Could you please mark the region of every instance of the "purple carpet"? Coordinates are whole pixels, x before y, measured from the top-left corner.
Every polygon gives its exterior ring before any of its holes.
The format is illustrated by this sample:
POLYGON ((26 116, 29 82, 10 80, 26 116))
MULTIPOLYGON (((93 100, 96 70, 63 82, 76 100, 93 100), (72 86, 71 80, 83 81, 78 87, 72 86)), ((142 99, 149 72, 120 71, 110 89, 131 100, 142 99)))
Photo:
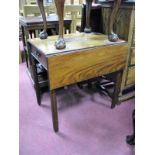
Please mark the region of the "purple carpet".
POLYGON ((132 133, 132 120, 131 115, 134 108, 134 99, 129 100, 125 102, 113 109, 110 109, 110 98, 104 96, 92 91, 84 89, 84 90, 79 89, 76 85, 70 86, 66 89, 61 89, 57 91, 58 110, 59 118, 59 132, 57 133, 54 132, 52 126, 52 120, 50 108, 50 97, 48 92, 43 93, 42 98, 42 106, 38 106, 36 100, 34 89, 30 80, 26 72, 26 64, 20 64, 19 67, 20 78, 19 84, 20 100, 19 98, 20 110, 19 114, 20 118, 19 122, 20 124, 20 145, 19 143, 20 151, 20 155, 134 155, 134 146, 129 146, 125 141, 127 135, 132 133))

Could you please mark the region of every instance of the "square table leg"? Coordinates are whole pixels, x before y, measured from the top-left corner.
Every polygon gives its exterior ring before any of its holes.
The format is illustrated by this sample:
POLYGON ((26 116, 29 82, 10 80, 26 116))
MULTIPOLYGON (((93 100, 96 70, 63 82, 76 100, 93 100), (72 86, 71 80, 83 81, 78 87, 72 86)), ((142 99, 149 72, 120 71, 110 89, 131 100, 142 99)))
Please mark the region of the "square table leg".
POLYGON ((58 132, 59 128, 58 127, 58 117, 57 106, 56 95, 55 90, 51 90, 50 92, 51 102, 51 108, 53 123, 53 128, 55 132, 58 132))
POLYGON ((31 64, 33 77, 34 82, 34 86, 36 94, 37 100, 38 105, 41 105, 41 94, 40 87, 37 74, 37 71, 35 59, 33 57, 32 55, 31 58, 32 66, 31 64))
POLYGON ((118 105, 118 99, 120 91, 121 84, 122 78, 122 70, 117 72, 116 71, 115 83, 114 90, 112 98, 112 101, 111 108, 114 108, 117 103, 118 105))

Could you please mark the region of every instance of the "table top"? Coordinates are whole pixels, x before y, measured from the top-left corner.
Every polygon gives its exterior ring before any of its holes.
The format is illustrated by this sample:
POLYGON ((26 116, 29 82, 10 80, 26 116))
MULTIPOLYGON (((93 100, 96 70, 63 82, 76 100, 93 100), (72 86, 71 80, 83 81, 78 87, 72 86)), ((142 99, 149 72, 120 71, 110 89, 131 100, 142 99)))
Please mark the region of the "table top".
POLYGON ((77 33, 73 34, 64 35, 64 38, 66 42, 66 48, 61 50, 57 50, 54 45, 55 42, 58 37, 59 36, 51 36, 47 38, 49 39, 41 40, 40 38, 36 38, 28 40, 34 46, 45 55, 48 56, 57 55, 66 53, 71 52, 80 51, 84 49, 87 49, 101 47, 109 45, 109 46, 114 45, 125 43, 125 41, 121 40, 116 41, 118 42, 110 42, 107 35, 105 35, 98 33, 92 33, 88 34, 84 33, 77 33))
MULTIPOLYGON (((32 16, 26 17, 20 16, 19 19, 20 24, 24 25, 39 24, 43 23, 43 21, 42 16, 32 16)), ((55 14, 51 14, 48 16, 46 16, 46 19, 47 23, 56 22, 60 21, 58 20, 58 16, 55 14)), ((65 16, 64 21, 71 21, 71 18, 70 17, 66 17, 65 16)))

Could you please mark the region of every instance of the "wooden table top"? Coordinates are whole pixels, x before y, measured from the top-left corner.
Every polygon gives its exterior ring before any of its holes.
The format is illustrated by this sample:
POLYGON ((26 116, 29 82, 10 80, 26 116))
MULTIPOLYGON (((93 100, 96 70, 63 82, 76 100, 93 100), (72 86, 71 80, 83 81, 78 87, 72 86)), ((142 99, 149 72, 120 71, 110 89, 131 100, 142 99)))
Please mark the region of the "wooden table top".
POLYGON ((57 50, 54 45, 55 42, 58 37, 59 36, 51 36, 47 38, 49 39, 41 40, 40 38, 36 38, 28 40, 34 46, 45 55, 48 56, 57 55, 66 53, 71 52, 80 51, 84 49, 88 49, 92 48, 101 47, 109 45, 118 45, 126 42, 122 40, 118 40, 117 42, 110 42, 108 39, 107 35, 105 35, 98 33, 92 33, 88 34, 84 33, 77 33, 73 34, 64 35, 64 38, 66 42, 66 48, 61 50, 57 50))
MULTIPOLYGON (((43 21, 42 16, 32 16, 26 17, 20 16, 19 19, 20 24, 25 25, 38 24, 43 23, 43 21)), ((58 22, 58 16, 55 14, 51 14, 48 16, 46 16, 46 19, 47 23, 56 22, 58 22)), ((71 18, 70 17, 66 17, 65 16, 64 21, 71 21, 71 18)))

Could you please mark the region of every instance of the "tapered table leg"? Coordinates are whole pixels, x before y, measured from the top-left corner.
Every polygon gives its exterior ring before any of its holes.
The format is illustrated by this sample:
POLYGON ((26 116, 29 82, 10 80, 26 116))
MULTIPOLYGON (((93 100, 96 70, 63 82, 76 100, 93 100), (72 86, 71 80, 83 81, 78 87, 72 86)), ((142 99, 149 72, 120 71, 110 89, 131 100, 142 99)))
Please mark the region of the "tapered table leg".
POLYGON ((116 74, 116 76, 114 90, 112 98, 112 103, 111 108, 114 108, 117 103, 118 105, 118 99, 121 85, 122 75, 122 71, 118 71, 116 74))
POLYGON ((37 70, 35 61, 33 57, 32 55, 31 58, 32 66, 31 64, 33 77, 34 82, 34 86, 36 94, 37 100, 38 105, 41 105, 41 94, 40 87, 37 74, 37 70))
POLYGON ((58 132, 59 128, 58 130, 58 117, 57 106, 56 95, 55 90, 51 90, 50 92, 51 102, 51 108, 52 114, 53 124, 53 128, 55 132, 58 132))

